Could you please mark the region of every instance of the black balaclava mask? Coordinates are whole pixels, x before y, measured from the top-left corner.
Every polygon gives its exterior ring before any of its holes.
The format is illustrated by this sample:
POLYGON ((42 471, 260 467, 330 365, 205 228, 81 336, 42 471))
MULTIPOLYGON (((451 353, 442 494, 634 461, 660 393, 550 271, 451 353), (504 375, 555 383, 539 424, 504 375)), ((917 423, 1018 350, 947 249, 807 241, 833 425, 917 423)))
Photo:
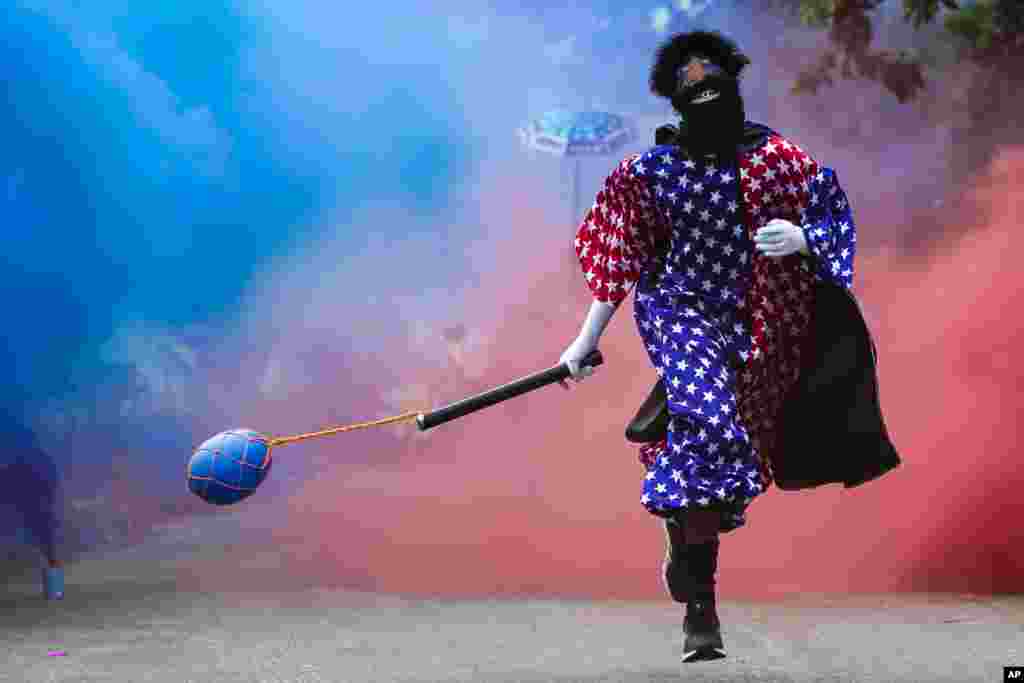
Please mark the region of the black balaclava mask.
POLYGON ((741 141, 745 122, 745 111, 738 80, 725 74, 708 75, 696 83, 682 87, 671 99, 674 108, 681 114, 683 121, 680 133, 680 143, 697 154, 732 153, 741 141))
POLYGON ((714 154, 735 154, 743 139, 745 115, 739 80, 742 71, 750 63, 750 59, 740 52, 735 42, 717 31, 692 31, 675 35, 659 47, 650 74, 650 86, 653 93, 669 100, 683 119, 675 142, 692 153, 701 155, 714 154), (701 80, 687 84, 686 79, 691 72, 687 67, 693 59, 701 60, 704 68, 701 80))

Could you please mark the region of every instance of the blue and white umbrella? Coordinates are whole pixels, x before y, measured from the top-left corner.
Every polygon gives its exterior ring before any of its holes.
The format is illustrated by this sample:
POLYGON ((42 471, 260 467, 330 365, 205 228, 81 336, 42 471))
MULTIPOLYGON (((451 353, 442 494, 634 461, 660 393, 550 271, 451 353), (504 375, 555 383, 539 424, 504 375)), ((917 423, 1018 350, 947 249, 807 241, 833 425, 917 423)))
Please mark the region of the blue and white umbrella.
POLYGON ((556 110, 547 113, 518 130, 520 138, 527 147, 562 157, 571 157, 574 163, 572 187, 572 207, 574 224, 578 219, 580 156, 599 156, 611 154, 635 138, 635 131, 632 125, 625 117, 607 112, 593 111, 574 112, 565 110, 556 110))

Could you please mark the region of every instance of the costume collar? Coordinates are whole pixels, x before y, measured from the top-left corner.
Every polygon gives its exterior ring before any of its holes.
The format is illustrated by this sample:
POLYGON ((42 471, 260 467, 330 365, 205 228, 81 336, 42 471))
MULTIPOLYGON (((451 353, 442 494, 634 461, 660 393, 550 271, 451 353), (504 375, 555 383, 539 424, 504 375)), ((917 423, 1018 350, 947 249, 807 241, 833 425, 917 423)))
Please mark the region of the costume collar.
POLYGON ((743 135, 738 149, 743 153, 748 153, 753 151, 764 145, 769 137, 773 135, 777 135, 777 132, 765 125, 747 120, 745 124, 743 135))
MULTIPOLYGON (((741 139, 737 146, 737 153, 744 154, 752 152, 764 145, 769 137, 778 133, 766 125, 747 120, 745 124, 741 139)), ((669 136, 665 138, 667 144, 678 144, 679 129, 676 125, 668 124, 658 129, 658 134, 669 136), (667 141, 675 137, 678 142, 672 143, 667 141)), ((716 156, 714 153, 706 156, 716 156)))

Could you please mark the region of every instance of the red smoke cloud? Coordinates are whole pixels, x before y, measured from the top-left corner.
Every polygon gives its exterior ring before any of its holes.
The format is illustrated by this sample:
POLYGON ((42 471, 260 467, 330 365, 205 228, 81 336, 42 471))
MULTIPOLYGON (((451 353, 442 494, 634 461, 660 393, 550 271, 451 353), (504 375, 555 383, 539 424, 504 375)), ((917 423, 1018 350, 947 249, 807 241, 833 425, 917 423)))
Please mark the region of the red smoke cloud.
MULTIPOLYGON (((862 278, 864 296, 887 307, 880 351, 885 383, 884 405, 908 466, 878 489, 891 488, 888 516, 899 521, 877 549, 894 571, 890 583, 879 566, 872 573, 880 586, 924 590, 1019 591, 1024 573, 1024 533, 1018 520, 1024 519, 1024 473, 1017 448, 1023 433, 1019 419, 1024 371, 1014 355, 1024 344, 1024 327, 1017 306, 1024 278, 1013 257, 1024 247, 1020 229, 1024 151, 1016 147, 996 157, 990 171, 962 201, 953 219, 974 223, 975 229, 966 237, 946 245, 927 265, 862 278)), ((882 529, 882 514, 875 518, 882 529)))
MULTIPOLYGON (((1024 249, 1019 227, 1024 150, 1003 154, 949 219, 977 221, 971 237, 947 245, 926 262, 862 250, 857 290, 873 324, 878 347, 883 411, 905 465, 881 480, 848 492, 835 487, 806 492, 770 492, 751 506, 748 527, 723 537, 720 575, 723 597, 767 598, 790 592, 937 590, 986 592, 1019 590, 1024 544, 1024 470, 1019 464, 1021 367, 1012 355, 1024 340, 1024 325, 1011 307, 1024 281, 1012 257, 1024 249)), ((414 439, 400 440, 383 430, 360 439, 359 445, 378 444, 379 453, 366 452, 365 464, 331 466, 292 495, 273 539, 290 558, 285 578, 297 582, 310 578, 369 590, 435 595, 544 595, 665 599, 660 577, 663 544, 660 524, 640 506, 641 467, 622 430, 654 380, 627 306, 618 313, 601 344, 608 363, 569 394, 553 386, 445 425, 414 439)), ((480 205, 516 207, 494 224, 500 235, 474 255, 474 264, 488 273, 466 307, 466 320, 490 338, 488 368, 467 394, 552 365, 577 332, 590 300, 579 272, 569 270, 570 230, 533 205, 529 184, 493 181, 486 185, 480 205), (508 197, 508 187, 521 187, 521 195, 508 197)), ((407 362, 399 374, 409 382, 435 382, 443 371, 407 362)), ((385 340, 382 353, 401 362, 403 339, 385 340)), ((861 225, 863 235, 886 227, 861 225)), ((372 383, 372 377, 348 377, 351 382, 372 383)))

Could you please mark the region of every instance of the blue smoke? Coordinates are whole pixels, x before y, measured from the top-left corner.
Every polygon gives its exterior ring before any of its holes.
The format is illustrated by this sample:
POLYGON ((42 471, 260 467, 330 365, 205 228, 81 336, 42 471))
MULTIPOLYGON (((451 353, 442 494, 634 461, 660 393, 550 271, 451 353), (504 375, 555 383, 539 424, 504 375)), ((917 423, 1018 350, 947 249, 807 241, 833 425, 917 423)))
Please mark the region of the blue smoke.
MULTIPOLYGON (((309 120, 288 120, 278 112, 262 74, 246 65, 272 64, 276 50, 289 39, 278 25, 238 13, 230 2, 162 3, 108 15, 55 2, 41 9, 18 5, 0 11, 0 77, 6 96, 0 119, 6 143, 0 173, 0 203, 4 210, 0 295, 7 304, 0 407, 13 417, 3 427, 8 436, 23 432, 43 406, 88 387, 116 385, 128 397, 140 382, 137 370, 104 356, 103 345, 132 320, 176 331, 206 324, 215 332, 229 325, 245 289, 259 269, 318 236, 324 211, 342 218, 368 200, 386 198, 423 213, 443 212, 452 187, 471 167, 473 150, 443 71, 433 66, 410 66, 373 58, 395 48, 368 38, 350 50, 320 55, 337 74, 336 87, 352 94, 348 111, 309 111, 309 120)), ((152 460, 153 490, 172 480, 174 497, 181 497, 183 445, 192 443, 188 423, 169 415, 142 421, 87 424, 110 448, 75 449, 74 468, 79 489, 100 486, 108 476, 111 454, 118 447, 152 460)), ((48 455, 62 471, 72 463, 71 451, 58 449, 48 455)), ((366 235, 352 233, 353 244, 361 244, 366 235)), ((381 227, 401 235, 401 225, 381 227)))

